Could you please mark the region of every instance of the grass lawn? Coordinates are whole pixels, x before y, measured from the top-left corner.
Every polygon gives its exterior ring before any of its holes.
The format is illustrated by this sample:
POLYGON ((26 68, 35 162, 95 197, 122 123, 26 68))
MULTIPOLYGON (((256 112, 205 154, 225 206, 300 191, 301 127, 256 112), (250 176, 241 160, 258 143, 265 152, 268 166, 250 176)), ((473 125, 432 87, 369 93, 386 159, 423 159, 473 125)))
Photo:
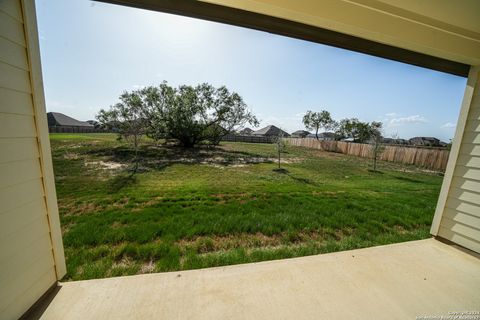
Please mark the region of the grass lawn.
POLYGON ((153 272, 182 270, 302 256, 426 238, 428 234, 443 177, 411 167, 404 167, 384 162, 380 163, 381 174, 369 171, 370 162, 361 158, 297 147, 287 147, 283 166, 287 172, 275 172, 275 146, 267 144, 224 143, 218 148, 185 150, 146 142, 139 153, 141 159, 139 172, 132 176, 127 169, 134 154, 125 143, 117 141, 114 134, 51 134, 52 151, 68 273, 66 279, 78 280, 153 272))

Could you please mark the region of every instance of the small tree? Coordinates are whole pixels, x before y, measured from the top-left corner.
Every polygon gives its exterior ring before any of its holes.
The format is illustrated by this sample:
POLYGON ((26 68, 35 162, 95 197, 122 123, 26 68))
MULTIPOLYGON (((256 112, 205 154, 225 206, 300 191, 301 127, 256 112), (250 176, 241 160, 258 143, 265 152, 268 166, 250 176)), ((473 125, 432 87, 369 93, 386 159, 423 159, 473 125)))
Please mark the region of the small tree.
POLYGON ((326 130, 326 131, 334 129, 336 125, 335 121, 331 117, 330 112, 323 110, 319 112, 307 111, 303 118, 303 122, 305 126, 308 130, 315 130, 315 135, 317 140, 319 140, 318 133, 319 129, 322 128, 326 130))
POLYGON ((370 143, 372 147, 373 171, 377 171, 377 162, 379 159, 385 148, 384 144, 383 143, 383 138, 381 132, 382 127, 382 123, 380 122, 373 122, 368 125, 368 131, 370 139, 370 143))
POLYGON ((120 102, 111 106, 109 110, 101 109, 95 118, 105 127, 113 131, 118 132, 119 137, 123 138, 132 145, 135 153, 134 164, 134 173, 138 168, 138 149, 140 140, 146 131, 146 121, 144 113, 145 109, 141 96, 141 92, 137 90, 138 91, 125 92, 119 97, 120 102))
POLYGON ((274 138, 274 143, 278 156, 278 170, 281 170, 281 153, 285 152, 286 146, 285 140, 283 139, 283 135, 284 134, 280 133, 274 138))

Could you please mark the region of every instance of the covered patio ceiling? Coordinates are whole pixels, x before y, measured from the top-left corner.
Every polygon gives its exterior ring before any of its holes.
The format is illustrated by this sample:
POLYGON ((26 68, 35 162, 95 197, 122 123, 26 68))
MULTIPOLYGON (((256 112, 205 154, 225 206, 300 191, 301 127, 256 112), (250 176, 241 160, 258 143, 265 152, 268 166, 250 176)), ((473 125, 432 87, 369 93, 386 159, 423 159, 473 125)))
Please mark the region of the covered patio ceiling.
POLYGON ((300 0, 296 1, 250 0, 243 1, 227 0, 206 0, 201 1, 181 0, 97 0, 105 2, 182 15, 241 26, 360 52, 465 77, 468 76, 469 67, 480 63, 480 3, 474 0, 461 0, 452 5, 451 1, 439 0, 409 1, 393 0, 330 0, 316 1, 300 0))

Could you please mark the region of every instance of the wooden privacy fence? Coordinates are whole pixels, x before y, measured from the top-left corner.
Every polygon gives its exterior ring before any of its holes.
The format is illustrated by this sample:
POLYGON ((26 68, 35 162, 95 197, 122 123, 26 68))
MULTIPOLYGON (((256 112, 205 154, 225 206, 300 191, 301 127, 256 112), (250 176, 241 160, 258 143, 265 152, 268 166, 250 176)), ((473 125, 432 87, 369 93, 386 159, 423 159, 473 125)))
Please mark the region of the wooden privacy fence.
MULTIPOLYGON (((429 169, 440 171, 445 171, 449 155, 449 151, 445 149, 431 148, 422 148, 410 146, 394 146, 386 145, 380 157, 380 160, 406 164, 415 165, 429 169)), ((368 144, 355 143, 339 141, 319 141, 313 138, 285 138, 287 143, 294 146, 299 146, 327 151, 340 153, 367 158, 372 158, 372 145, 368 144)))
POLYGON ((108 132, 104 130, 87 127, 67 127, 63 126, 61 127, 49 127, 49 133, 97 133, 108 132))
POLYGON ((241 142, 256 143, 272 143, 272 138, 267 136, 263 136, 243 135, 236 135, 231 134, 224 136, 221 141, 241 142))

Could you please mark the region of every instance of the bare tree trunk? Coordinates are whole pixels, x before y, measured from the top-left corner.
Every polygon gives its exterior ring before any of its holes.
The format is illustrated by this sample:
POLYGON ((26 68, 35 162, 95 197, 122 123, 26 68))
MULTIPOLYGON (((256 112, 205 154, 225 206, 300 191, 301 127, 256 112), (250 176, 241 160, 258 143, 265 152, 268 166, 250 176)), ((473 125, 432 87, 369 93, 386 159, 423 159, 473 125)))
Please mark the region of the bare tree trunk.
POLYGON ((282 151, 278 150, 278 167, 280 170, 281 166, 281 152, 282 151))
POLYGON ((138 169, 138 136, 136 135, 134 135, 134 147, 135 153, 134 164, 134 168, 133 172, 136 173, 138 169))

